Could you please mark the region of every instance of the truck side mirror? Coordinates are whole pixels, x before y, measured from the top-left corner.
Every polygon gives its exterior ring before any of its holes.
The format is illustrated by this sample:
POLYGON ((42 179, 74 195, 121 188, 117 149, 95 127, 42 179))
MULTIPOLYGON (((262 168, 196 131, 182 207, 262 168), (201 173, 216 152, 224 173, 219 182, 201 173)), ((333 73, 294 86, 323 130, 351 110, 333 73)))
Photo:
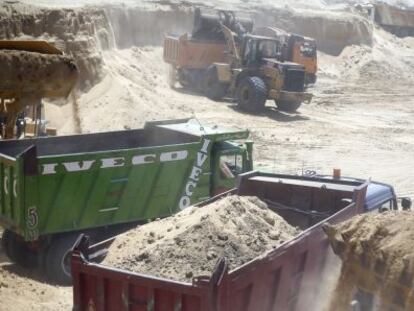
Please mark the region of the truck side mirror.
POLYGON ((405 197, 401 199, 401 205, 403 210, 411 210, 412 204, 412 202, 410 198, 406 197, 405 197))

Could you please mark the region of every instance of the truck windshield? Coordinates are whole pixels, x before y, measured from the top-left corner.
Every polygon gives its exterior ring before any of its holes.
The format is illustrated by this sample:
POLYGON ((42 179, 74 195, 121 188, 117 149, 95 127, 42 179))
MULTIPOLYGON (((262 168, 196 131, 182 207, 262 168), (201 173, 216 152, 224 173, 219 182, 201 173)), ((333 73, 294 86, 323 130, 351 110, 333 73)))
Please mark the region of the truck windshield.
POLYGON ((300 47, 300 51, 303 56, 308 57, 315 57, 316 55, 316 46, 310 42, 303 42, 303 43, 300 47))
POLYGON ((228 179, 233 178, 239 174, 243 172, 243 159, 241 155, 224 155, 220 157, 220 174, 222 179, 228 179))

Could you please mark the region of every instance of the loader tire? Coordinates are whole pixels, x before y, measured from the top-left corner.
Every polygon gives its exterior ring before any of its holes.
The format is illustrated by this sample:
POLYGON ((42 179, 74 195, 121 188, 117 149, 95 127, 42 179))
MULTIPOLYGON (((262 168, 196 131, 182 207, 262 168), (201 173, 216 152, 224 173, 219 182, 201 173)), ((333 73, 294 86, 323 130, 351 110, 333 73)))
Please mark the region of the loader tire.
POLYGON ((292 102, 288 101, 275 101, 277 108, 282 111, 290 112, 294 112, 301 106, 301 102, 295 101, 292 102))
POLYGON ((46 274, 47 279, 51 282, 56 284, 63 285, 69 285, 72 283, 71 270, 71 255, 72 249, 78 237, 78 234, 69 233, 71 234, 64 234, 53 237, 51 242, 44 255, 44 259, 43 268, 46 274))
POLYGON ((205 73, 203 87, 205 95, 210 99, 216 101, 221 99, 226 95, 228 87, 228 85, 219 81, 217 70, 214 66, 210 66, 205 73))
POLYGON ((237 91, 237 99, 239 108, 251 112, 260 112, 264 108, 267 98, 267 88, 265 82, 261 78, 254 76, 248 76, 242 80, 238 86, 237 91))
POLYGON ((6 229, 3 233, 2 240, 2 246, 5 251, 6 255, 8 256, 11 261, 25 268, 29 269, 33 269, 37 267, 38 261, 37 256, 37 252, 29 248, 27 244, 17 235, 11 231, 6 229))

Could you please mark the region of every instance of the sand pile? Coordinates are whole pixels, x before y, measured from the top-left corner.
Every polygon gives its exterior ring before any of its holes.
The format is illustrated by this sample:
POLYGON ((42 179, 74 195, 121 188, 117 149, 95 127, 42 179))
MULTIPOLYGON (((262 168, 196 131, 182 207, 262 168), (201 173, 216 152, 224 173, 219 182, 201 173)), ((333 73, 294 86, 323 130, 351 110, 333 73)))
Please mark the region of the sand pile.
POLYGON ((356 288, 362 289, 377 296, 382 306, 387 310, 391 309, 399 310, 398 306, 411 305, 409 310, 413 310, 414 296, 409 290, 413 281, 414 263, 414 212, 387 212, 382 214, 372 213, 359 216, 330 229, 328 234, 334 248, 343 261, 343 266, 333 302, 332 310, 347 310, 356 288))
POLYGON ((70 92, 72 88, 75 84, 78 76, 77 67, 71 57, 62 55, 50 54, 45 54, 33 52, 10 50, 0 50, 0 62, 2 65, 2 69, 0 72, 0 92, 5 91, 18 91, 32 95, 35 94, 42 97, 66 97, 70 92))
POLYGON ((35 280, 38 276, 31 272, 23 269, 15 265, 3 264, 0 264, 0 311, 7 311, 11 310, 18 311, 27 311, 25 310, 40 311, 72 310, 72 287, 61 287, 49 285, 39 281, 35 280))
POLYGON ((192 207, 174 216, 139 227, 117 238, 109 250, 108 256, 103 264, 142 273, 191 282, 193 276, 210 275, 217 261, 221 257, 226 256, 230 262, 230 269, 233 269, 247 262, 268 250, 274 248, 298 234, 299 230, 291 226, 282 218, 267 208, 267 205, 256 197, 247 197, 229 196, 202 208, 192 207))

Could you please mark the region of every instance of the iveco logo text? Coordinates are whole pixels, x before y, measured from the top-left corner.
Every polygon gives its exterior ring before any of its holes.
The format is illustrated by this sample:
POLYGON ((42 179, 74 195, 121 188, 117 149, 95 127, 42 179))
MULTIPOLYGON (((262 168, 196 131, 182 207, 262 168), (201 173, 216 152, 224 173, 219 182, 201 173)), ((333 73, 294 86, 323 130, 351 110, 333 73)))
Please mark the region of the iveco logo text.
MULTIPOLYGON (((97 160, 87 160, 71 162, 55 163, 42 164, 42 175, 56 174, 57 173, 56 169, 62 165, 67 172, 72 172, 87 171, 91 169, 97 162, 100 168, 107 168, 122 167, 127 164, 125 157, 115 157, 113 158, 105 158, 97 160)), ((188 156, 188 150, 182 150, 180 151, 165 152, 158 154, 160 155, 154 154, 137 155, 132 157, 131 162, 132 165, 140 165, 153 163, 160 162, 167 162, 185 160, 188 156)))
POLYGON ((210 143, 210 140, 204 139, 203 145, 201 149, 197 154, 196 165, 193 166, 192 170, 185 187, 184 193, 180 199, 179 206, 181 210, 191 205, 191 197, 193 193, 193 189, 197 186, 197 182, 199 181, 199 177, 202 171, 202 167, 208 157, 208 147, 210 143))

